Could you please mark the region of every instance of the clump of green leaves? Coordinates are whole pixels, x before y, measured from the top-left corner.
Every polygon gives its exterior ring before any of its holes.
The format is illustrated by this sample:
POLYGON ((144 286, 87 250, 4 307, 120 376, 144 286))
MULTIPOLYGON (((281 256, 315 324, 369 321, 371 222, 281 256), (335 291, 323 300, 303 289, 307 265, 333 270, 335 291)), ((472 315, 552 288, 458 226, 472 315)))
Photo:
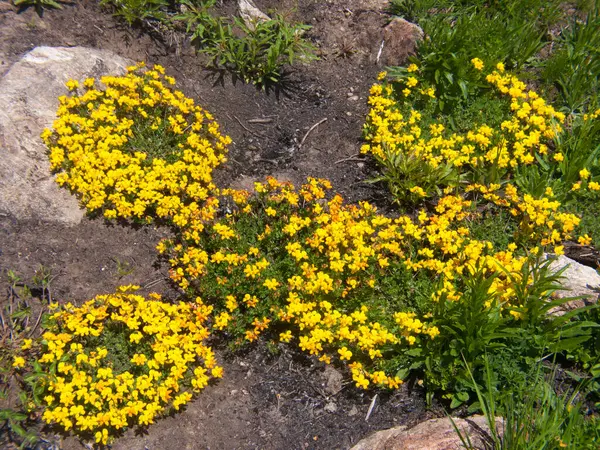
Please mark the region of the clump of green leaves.
POLYGON ((34 7, 38 15, 42 16, 44 9, 62 9, 60 3, 54 0, 13 0, 13 4, 20 9, 24 9, 30 7, 34 7))
POLYGON ((146 20, 154 20, 163 21, 167 19, 167 11, 170 5, 169 0, 101 0, 100 5, 113 5, 115 12, 115 16, 123 18, 129 25, 138 24, 146 20))
POLYGON ((555 45, 557 48, 548 59, 542 63, 542 78, 547 85, 556 89, 563 103, 569 111, 585 111, 591 102, 592 106, 597 101, 600 94, 600 84, 598 77, 600 70, 600 22, 600 5, 588 12, 584 21, 572 19, 569 25, 562 30, 555 45))
POLYGON ((542 262, 533 257, 522 268, 520 279, 514 278, 514 287, 518 306, 510 306, 511 315, 501 314, 502 309, 508 306, 491 300, 489 292, 496 274, 491 276, 478 273, 464 278, 466 288, 459 303, 443 298, 434 306, 433 319, 440 329, 441 333, 437 340, 426 341, 422 348, 414 349, 409 368, 422 370, 430 398, 436 392, 446 392, 445 398, 451 401, 450 407, 455 408, 466 402, 475 400, 473 381, 482 385, 486 380, 486 365, 493 375, 487 382, 494 391, 526 379, 529 366, 549 355, 559 355, 563 358, 585 355, 589 358, 590 352, 580 350, 588 345, 596 345, 593 331, 598 326, 595 322, 580 319, 581 310, 558 316, 549 315, 549 311, 565 303, 571 299, 552 299, 552 293, 561 289, 559 282, 560 272, 553 273, 549 270, 550 260, 542 262))
POLYGON ((36 341, 37 331, 44 320, 45 304, 51 300, 50 285, 51 273, 41 265, 28 285, 15 272, 8 270, 6 275, 9 283, 7 299, 0 311, 0 434, 7 439, 0 442, 4 445, 10 443, 29 448, 43 438, 39 430, 40 424, 37 417, 42 389, 39 381, 42 374, 39 364, 25 371, 24 367, 25 359, 34 358, 38 351, 36 341), (42 305, 33 305, 39 301, 42 305))
POLYGON ((175 2, 164 0, 102 0, 102 4, 109 4, 114 7, 116 15, 125 19, 130 25, 143 23, 149 20, 156 21, 166 29, 171 30, 184 27, 199 53, 207 56, 209 67, 229 71, 244 82, 263 87, 281 81, 284 66, 294 64, 298 59, 306 62, 315 59, 314 48, 305 38, 303 34, 311 27, 301 24, 293 24, 280 15, 274 15, 273 19, 248 23, 237 17, 233 19, 216 15, 212 10, 215 5, 215 0, 183 0, 175 2))
POLYGON ((450 114, 459 107, 464 108, 464 102, 478 96, 482 87, 474 73, 470 69, 470 60, 475 57, 480 58, 487 67, 502 61, 510 68, 522 68, 546 43, 547 26, 558 19, 558 1, 545 2, 538 0, 512 0, 500 2, 457 2, 445 0, 394 0, 392 4, 392 12, 418 22, 425 32, 426 37, 418 46, 418 63, 426 79, 436 86, 436 94, 440 110, 450 114))
POLYGON ((293 63, 298 59, 305 61, 314 59, 314 47, 302 36, 310 27, 306 25, 289 23, 280 14, 269 20, 259 21, 249 24, 236 16, 232 23, 223 18, 214 17, 207 12, 207 4, 196 8, 189 4, 188 12, 178 18, 185 21, 187 30, 192 32, 192 39, 199 53, 208 55, 210 67, 227 69, 245 82, 263 86, 280 81, 284 65, 293 63))
MULTIPOLYGON (((570 448, 585 449, 595 449, 600 435, 600 424, 597 417, 586 413, 584 400, 588 385, 584 382, 565 390, 561 393, 557 392, 559 368, 546 366, 539 362, 533 364, 526 377, 519 382, 502 391, 498 391, 494 383, 494 372, 487 356, 484 356, 485 380, 480 384, 476 379, 468 364, 465 364, 478 398, 478 405, 486 417, 490 432, 490 447, 499 450, 511 450, 516 449, 531 450, 543 448, 554 449, 570 448), (496 419, 501 414, 503 425, 497 428, 496 419), (549 377, 544 375, 550 369, 549 377)), ((468 435, 455 428, 465 448, 474 448, 468 435)))

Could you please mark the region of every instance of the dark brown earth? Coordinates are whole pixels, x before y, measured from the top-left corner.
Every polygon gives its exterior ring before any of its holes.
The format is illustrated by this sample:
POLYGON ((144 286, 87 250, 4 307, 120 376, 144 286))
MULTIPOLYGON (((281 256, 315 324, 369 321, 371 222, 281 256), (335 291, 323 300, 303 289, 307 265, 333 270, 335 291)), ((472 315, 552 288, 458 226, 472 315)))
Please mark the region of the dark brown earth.
MULTIPOLYGON (((367 200, 385 205, 381 189, 364 181, 373 176, 369 163, 358 157, 362 124, 366 113, 368 91, 381 67, 375 64, 378 43, 374 38, 389 18, 382 10, 382 0, 255 1, 260 10, 274 9, 313 26, 308 36, 317 47, 320 59, 310 65, 293 67, 280 86, 264 91, 203 69, 202 61, 179 35, 159 36, 146 29, 131 29, 112 17, 94 1, 83 0, 58 11, 45 11, 41 18, 31 8, 19 13, 7 1, 0 1, 0 75, 34 46, 84 46, 106 49, 133 60, 160 64, 177 79, 179 88, 216 116, 224 131, 233 138, 228 165, 215 174, 219 186, 251 187, 252 181, 271 175, 300 184, 308 175, 331 179, 334 189, 350 201, 367 200), (249 123, 249 119, 271 119, 270 123, 249 123), (307 130, 323 120, 309 135, 307 130)), ((131 431, 115 442, 114 449, 227 449, 250 448, 273 449, 323 449, 348 448, 373 431, 401 424, 413 425, 422 420, 443 415, 441 408, 426 409, 422 391, 405 387, 394 393, 357 390, 345 377, 339 393, 326 392, 329 369, 283 345, 270 353, 262 344, 233 355, 221 342, 214 343, 226 372, 223 380, 207 388, 183 413, 159 421, 146 430, 131 431), (376 393, 376 405, 368 421, 364 418, 376 393)), ((144 292, 158 292, 174 300, 180 294, 168 281, 166 267, 158 262, 154 246, 169 230, 155 228, 109 225, 100 220, 84 219, 80 225, 69 228, 41 222, 23 222, 0 216, 0 288, 3 293, 8 289, 7 270, 13 270, 29 281, 41 264, 52 271, 51 291, 54 300, 79 303, 124 284, 140 284, 144 292)), ((79 449, 83 446, 74 437, 56 437, 64 449, 79 449)), ((222 13, 234 13, 235 1, 221 1, 222 13)))

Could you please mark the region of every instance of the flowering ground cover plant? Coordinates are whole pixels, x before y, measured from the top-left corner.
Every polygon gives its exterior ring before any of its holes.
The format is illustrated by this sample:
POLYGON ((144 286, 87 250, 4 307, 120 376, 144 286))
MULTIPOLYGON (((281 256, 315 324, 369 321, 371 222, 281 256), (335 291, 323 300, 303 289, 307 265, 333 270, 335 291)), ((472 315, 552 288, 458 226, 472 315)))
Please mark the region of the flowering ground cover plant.
MULTIPOLYGON (((467 130, 452 131, 450 126, 441 114, 433 115, 430 105, 436 102, 435 89, 420 79, 418 67, 413 63, 404 73, 387 83, 385 72, 380 75, 383 83, 372 86, 369 101, 371 108, 365 126, 366 143, 361 152, 371 154, 387 169, 385 177, 394 195, 401 201, 409 192, 415 197, 430 197, 446 186, 456 187, 462 182, 491 184, 504 182, 513 178, 520 167, 535 164, 549 164, 553 161, 563 161, 564 155, 550 150, 549 144, 562 130, 560 123, 565 119, 564 114, 556 111, 534 92, 526 88, 525 84, 513 76, 505 72, 502 63, 484 79, 507 97, 504 107, 505 119, 495 127, 483 123, 475 123, 467 130)), ((476 58, 471 62, 476 70, 483 70, 483 62, 476 58)))
POLYGON ((200 293, 214 308, 213 330, 227 330, 239 344, 256 341, 266 330, 276 331, 283 342, 296 341, 300 349, 328 363, 338 360, 347 364, 357 387, 375 386, 396 388, 409 373, 426 373, 427 388, 448 392, 465 389, 466 371, 460 378, 460 351, 470 351, 470 361, 480 358, 490 340, 501 339, 495 328, 518 328, 536 312, 535 324, 544 320, 538 303, 548 299, 557 286, 535 257, 544 245, 552 248, 574 232, 578 217, 558 211, 556 202, 519 197, 516 188, 507 189, 513 197, 505 197, 483 187, 478 188, 488 200, 514 214, 522 232, 505 248, 495 248, 491 242, 472 238, 464 221, 478 214, 472 201, 450 194, 442 197, 432 211, 421 210, 416 218, 401 216, 394 219, 378 214, 371 204, 346 205, 338 194, 326 202, 327 180, 310 179, 299 189, 271 178, 255 185, 256 197, 244 191, 222 191, 236 207, 224 217, 219 215, 219 199, 208 203, 200 219, 182 228, 180 236, 159 243, 158 251, 170 255, 171 277, 192 296, 200 293), (458 344, 452 337, 467 310, 473 312, 467 325, 474 335, 458 344), (544 281, 529 287, 533 269, 544 281), (491 322, 489 334, 482 333, 484 323, 491 322), (449 355, 449 342, 456 346, 449 355))
POLYGON ((229 137, 222 135, 212 115, 171 87, 176 82, 172 78, 164 75, 164 70, 160 65, 145 71, 143 63, 129 68, 127 75, 115 77, 105 76, 100 80, 106 87, 101 90, 95 88, 95 79, 86 79, 81 89, 75 80, 66 83, 74 94, 60 98, 60 104, 52 130, 45 130, 42 136, 48 147, 51 169, 57 173, 57 182, 75 193, 90 213, 102 213, 107 219, 120 218, 148 222, 156 218, 168 219, 176 223, 185 223, 185 217, 197 208, 213 188, 212 170, 225 161, 226 146, 231 142, 229 137))
POLYGON ((148 299, 135 294, 136 286, 122 286, 114 294, 100 295, 79 307, 67 304, 48 317, 41 343, 43 353, 36 363, 36 372, 45 374, 43 401, 45 408, 42 418, 48 423, 57 424, 82 436, 93 436, 97 443, 106 444, 110 438, 131 425, 148 425, 170 408, 177 410, 190 401, 194 392, 198 392, 206 386, 211 378, 221 378, 222 370, 216 363, 213 352, 203 343, 210 333, 204 324, 212 310, 200 302, 174 304, 163 302, 156 293, 148 299))
MULTIPOLYGON (((572 352, 577 345, 591 339, 590 324, 567 316, 547 319, 546 311, 566 300, 552 300, 558 277, 541 258, 543 251, 562 253, 562 242, 573 237, 581 218, 563 210, 560 197, 549 184, 540 192, 524 181, 534 179, 522 167, 557 165, 564 175, 567 157, 551 144, 562 131, 563 116, 500 65, 485 78, 503 96, 505 113, 494 127, 481 123, 465 131, 455 131, 432 115, 435 90, 420 79, 418 66, 410 65, 398 79, 372 87, 364 150, 383 164, 394 196, 405 204, 407 199, 414 205, 410 215, 383 216, 369 202, 347 205, 326 180, 310 178, 300 188, 271 178, 255 185, 255 194, 229 189, 218 190, 212 183, 212 170, 222 162, 229 139, 221 135, 211 116, 182 95, 165 87, 161 80, 174 84, 159 66, 149 71, 135 65, 125 77, 104 77, 105 91, 93 90, 94 80, 85 81, 86 93, 62 99, 54 131, 44 131, 53 169, 61 171, 56 180, 80 195, 89 212, 102 211, 105 219, 168 220, 175 234, 156 248, 169 259, 171 277, 187 295, 191 303, 174 305, 134 295, 127 285, 114 294, 97 298, 78 308, 69 305, 49 318, 37 371, 45 373, 44 419, 104 444, 118 432, 133 424, 147 425, 170 407, 177 409, 221 372, 204 341, 210 332, 226 331, 235 346, 260 340, 262 336, 296 344, 302 350, 324 362, 346 365, 357 388, 397 388, 409 377, 422 380, 430 396, 441 392, 454 408, 474 398, 472 378, 481 383, 483 357, 489 353, 497 387, 522 375, 529 364, 549 350, 554 354, 572 352), (485 210, 508 217, 511 234, 502 243, 476 234, 473 223, 480 223, 485 210)), ((598 185, 589 171, 580 170, 570 191, 585 191, 592 195, 598 185)), ((483 71, 483 61, 473 59, 473 71, 483 71)), ((596 120, 596 112, 585 119, 596 120)))

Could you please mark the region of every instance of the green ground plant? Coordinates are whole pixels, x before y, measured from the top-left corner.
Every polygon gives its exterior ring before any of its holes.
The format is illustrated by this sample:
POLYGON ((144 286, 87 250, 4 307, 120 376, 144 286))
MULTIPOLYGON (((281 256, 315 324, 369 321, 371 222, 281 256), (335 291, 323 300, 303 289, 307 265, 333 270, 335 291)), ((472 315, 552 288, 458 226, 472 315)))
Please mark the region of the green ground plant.
POLYGON ((146 20, 150 20, 163 21, 167 20, 169 7, 173 3, 167 0, 101 0, 100 5, 109 5, 113 7, 115 12, 115 16, 119 17, 126 21, 129 25, 137 25, 141 24, 146 20))
MULTIPOLYGON (((168 306, 157 298, 146 300, 122 287, 117 293, 99 297, 79 308, 67 304, 47 321, 41 357, 30 362, 46 370, 44 419, 104 445, 127 426, 148 424, 172 407, 183 406, 191 397, 190 389, 204 387, 210 375, 221 376, 211 350, 201 342, 211 333, 223 332, 234 347, 257 342, 289 342, 321 361, 346 367, 356 387, 396 389, 407 379, 425 385, 428 400, 441 397, 451 409, 468 404, 485 412, 520 388, 526 408, 504 402, 504 413, 516 419, 515 436, 549 436, 523 424, 523 415, 543 413, 540 429, 558 428, 562 442, 578 443, 594 435, 574 433, 583 426, 580 404, 570 410, 571 398, 550 395, 542 389, 528 397, 524 387, 531 379, 529 368, 546 359, 558 361, 592 386, 599 370, 597 309, 589 308, 553 317, 549 312, 569 299, 554 299, 559 273, 551 273, 543 252, 561 254, 563 241, 573 239, 581 219, 570 211, 580 199, 591 202, 600 190, 596 125, 600 110, 567 115, 553 107, 505 66, 522 70, 545 40, 544 27, 555 19, 553 3, 511 2, 435 3, 449 7, 435 24, 421 62, 383 74, 371 91, 363 152, 372 154, 384 167, 383 178, 406 214, 382 215, 368 202, 350 205, 332 191, 329 181, 310 178, 299 187, 270 178, 254 185, 254 193, 218 188, 212 184, 212 170, 224 161, 225 142, 211 116, 161 84, 170 81, 158 67, 147 71, 136 65, 125 78, 109 79, 104 93, 92 88, 95 81, 85 81, 86 92, 62 99, 55 128, 44 133, 53 167, 61 172, 58 180, 85 198, 88 210, 101 210, 107 219, 137 217, 142 223, 165 218, 174 234, 156 247, 170 264, 170 276, 190 302, 168 306), (500 32, 490 21, 496 21, 519 37, 499 49, 490 44, 484 56, 471 53, 488 26, 497 40, 500 32), (208 158, 209 167, 180 153, 186 143, 208 158), (149 127, 176 135, 163 141, 143 132, 149 127), (190 129, 209 133, 209 142, 185 134, 190 129), (155 96, 162 96, 171 119, 163 118, 155 96), (81 373, 86 375, 87 393, 76 394, 81 373), (108 111, 95 101, 101 97, 115 107, 108 111), (165 326, 165 310, 179 317, 165 326), (117 102, 126 106, 124 116, 115 115, 117 102), (485 403, 481 385, 495 396, 485 403), (178 173, 164 169, 167 162, 177 165, 178 173), (140 131, 129 122, 137 120, 146 125, 140 131), (80 141, 95 146, 82 153, 80 141), (88 100, 92 103, 91 112, 81 113, 88 100)), ((264 83, 288 55, 288 43, 301 34, 271 20, 246 27, 211 15, 212 2, 186 3, 187 10, 176 17, 196 39, 199 50, 220 46, 210 57, 233 70, 241 63, 239 77, 264 83), (273 65, 255 65, 260 58, 273 59, 273 65), (236 26, 243 36, 232 45, 236 26), (280 39, 279 47, 270 51, 272 40, 280 39)), ((415 14, 431 2, 411 2, 415 14)), ((580 242, 589 244, 592 238, 584 235, 580 242)))
POLYGON ((199 52, 209 56, 209 65, 216 68, 222 67, 229 70, 245 82, 264 87, 279 82, 283 77, 282 68, 286 65, 292 65, 297 59, 306 62, 315 59, 314 52, 314 47, 303 38, 304 33, 311 27, 304 25, 291 25, 282 16, 278 15, 267 21, 259 21, 250 27, 241 18, 235 18, 233 24, 220 28, 218 32, 206 39, 204 28, 201 35, 196 31, 193 36, 199 52))
POLYGON ((5 404, 0 409, 0 429, 7 442, 24 448, 29 448, 45 438, 41 431, 36 416, 40 410, 40 396, 42 389, 39 381, 42 375, 38 365, 31 370, 26 370, 27 361, 35 359, 38 355, 35 341, 43 325, 43 316, 47 304, 52 298, 50 288, 51 274, 44 268, 40 266, 31 282, 27 283, 13 271, 8 270, 6 274, 9 284, 6 301, 0 311, 0 404, 5 404), (33 298, 32 291, 39 293, 39 297, 33 298), (34 303, 39 312, 33 313, 34 303))
POLYGON ((168 29, 175 29, 182 25, 194 44, 198 53, 206 56, 210 68, 229 72, 246 83, 251 83, 263 88, 282 80, 284 67, 293 64, 297 61, 308 62, 316 59, 315 49, 304 37, 306 31, 311 27, 307 25, 291 23, 280 14, 275 14, 271 20, 257 20, 253 24, 236 17, 232 19, 216 15, 213 10, 217 0, 182 0, 174 3, 162 0, 103 0, 102 4, 109 4, 115 9, 115 15, 121 16, 131 25, 151 19, 158 22, 168 29))
POLYGON ((548 26, 559 18, 558 1, 545 2, 538 0, 515 0, 492 2, 453 2, 442 0, 392 0, 392 12, 418 22, 427 37, 419 44, 417 57, 412 61, 419 64, 424 79, 434 86, 440 111, 449 113, 478 97, 485 88, 479 81, 469 62, 474 58, 480 58, 487 67, 500 61, 510 68, 522 68, 545 46, 548 26))
POLYGON ((12 3, 19 8, 26 9, 24 8, 33 7, 38 15, 41 17, 43 14, 44 9, 62 9, 62 5, 58 1, 52 0, 13 0, 12 3))
MULTIPOLYGON (((565 448, 594 449, 600 436, 600 424, 597 417, 588 415, 585 403, 585 395, 589 388, 588 383, 581 383, 573 388, 568 388, 562 393, 557 393, 559 366, 547 366, 539 362, 533 364, 527 373, 527 377, 513 386, 509 395, 500 395, 493 382, 494 372, 489 362, 489 357, 484 357, 485 382, 480 384, 475 380, 467 362, 465 365, 470 375, 478 397, 478 403, 487 419, 490 432, 490 448, 510 450, 559 449, 565 448), (502 425, 497 426, 496 421, 497 416, 502 416, 502 425)), ((456 429, 465 448, 474 449, 469 436, 456 429)))
POLYGON ((542 81, 551 93, 551 86, 558 91, 559 100, 569 111, 578 113, 593 112, 600 94, 598 76, 600 72, 600 37, 598 33, 600 26, 600 6, 596 1, 596 6, 586 14, 585 20, 581 21, 575 17, 570 19, 569 24, 562 29, 557 42, 553 43, 555 48, 550 57, 540 63, 542 81))

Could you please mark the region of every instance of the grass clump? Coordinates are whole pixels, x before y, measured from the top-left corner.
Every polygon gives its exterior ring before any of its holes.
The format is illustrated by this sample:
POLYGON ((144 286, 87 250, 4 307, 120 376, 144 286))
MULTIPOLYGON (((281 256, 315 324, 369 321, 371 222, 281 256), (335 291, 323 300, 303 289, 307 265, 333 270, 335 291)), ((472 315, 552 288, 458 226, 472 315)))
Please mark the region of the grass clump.
POLYGON ((193 213, 214 187, 212 183, 212 170, 225 161, 226 147, 231 141, 229 137, 222 135, 212 115, 171 87, 175 82, 172 78, 164 75, 164 68, 157 66, 150 70, 144 70, 142 65, 129 67, 127 75, 116 77, 103 77, 104 90, 94 89, 94 79, 86 79, 80 94, 78 81, 71 80, 66 84, 74 93, 69 97, 62 97, 53 130, 45 130, 42 136, 48 147, 51 169, 58 173, 57 182, 77 195, 90 213, 102 213, 107 219, 120 218, 147 222, 157 218, 171 220, 175 223, 185 223, 186 217, 193 213))
MULTIPOLYGON (((478 401, 489 424, 491 448, 508 450, 519 449, 529 450, 543 448, 560 450, 564 448, 593 449, 597 447, 596 443, 600 436, 600 429, 597 417, 586 415, 586 407, 583 399, 590 383, 584 382, 572 388, 568 388, 561 393, 557 390, 560 367, 537 362, 526 372, 526 377, 514 384, 510 395, 500 395, 493 383, 494 372, 487 355, 484 360, 486 380, 480 385, 472 378, 477 393, 478 401), (502 424, 497 426, 496 418, 499 414, 502 418, 502 424)), ((470 437, 456 429, 465 448, 473 449, 470 437)), ((470 376, 474 373, 467 367, 470 376)))

